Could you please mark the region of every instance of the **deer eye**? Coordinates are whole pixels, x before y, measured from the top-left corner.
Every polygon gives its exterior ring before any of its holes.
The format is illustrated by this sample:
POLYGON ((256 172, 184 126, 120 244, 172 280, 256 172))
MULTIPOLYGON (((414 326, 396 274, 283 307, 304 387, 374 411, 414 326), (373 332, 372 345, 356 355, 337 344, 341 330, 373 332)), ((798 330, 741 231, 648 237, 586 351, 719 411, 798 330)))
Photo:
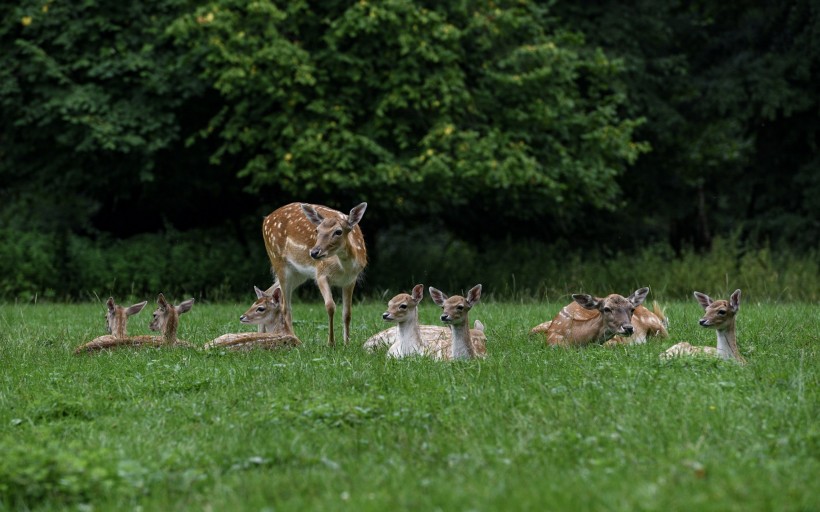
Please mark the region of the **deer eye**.
POLYGON ((458 305, 456 309, 459 311, 463 310, 464 308, 464 306, 462 305, 458 305))
POLYGON ((609 307, 604 307, 603 310, 605 313, 611 313, 612 311, 613 310, 609 307))
POLYGON ((722 316, 726 314, 726 311, 722 309, 718 311, 718 315, 721 315, 722 316))
POLYGON ((341 229, 337 229, 334 233, 334 236, 341 236, 343 232, 341 229))
POLYGON ((261 306, 256 309, 257 312, 263 312, 265 311, 265 307, 261 307, 261 306))
POLYGON ((405 304, 401 304, 398 309, 405 310, 407 309, 407 305, 405 304))

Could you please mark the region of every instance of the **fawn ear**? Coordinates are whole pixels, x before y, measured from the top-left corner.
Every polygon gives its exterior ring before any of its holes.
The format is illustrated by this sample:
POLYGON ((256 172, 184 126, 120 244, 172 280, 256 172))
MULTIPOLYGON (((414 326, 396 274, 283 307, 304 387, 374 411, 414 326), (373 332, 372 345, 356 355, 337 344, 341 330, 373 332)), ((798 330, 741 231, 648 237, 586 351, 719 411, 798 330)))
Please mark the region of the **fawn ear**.
POLYGON ((650 290, 648 287, 644 287, 637 290, 631 295, 626 299, 631 302, 634 307, 638 307, 643 303, 647 296, 650 290))
POLYGON ((114 311, 116 306, 115 302, 113 298, 114 297, 109 297, 106 302, 108 310, 110 311, 114 311))
POLYGON ((413 289, 411 294, 412 298, 417 305, 422 299, 423 301, 423 284, 417 284, 413 289))
POLYGON ((262 298, 265 294, 266 293, 256 286, 254 286, 254 290, 257 298, 258 299, 262 298))
POLYGON ((139 313, 147 304, 147 301, 143 301, 143 302, 132 305, 128 307, 125 311, 126 315, 129 316, 139 313))
POLYGON ((312 224, 317 225, 321 224, 324 218, 311 204, 302 203, 301 208, 303 212, 306 217, 312 224))
POLYGON ((176 307, 178 314, 181 314, 190 311, 192 307, 194 302, 194 298, 191 298, 181 303, 177 306, 176 307))
POLYGON ((349 229, 353 229, 361 220, 364 214, 367 207, 367 202, 363 202, 351 209, 347 219, 349 229))
POLYGON ((713 301, 709 296, 700 292, 695 291, 694 296, 703 309, 705 310, 713 301))
POLYGON ((270 296, 271 296, 272 301, 277 307, 281 302, 281 298, 282 292, 280 287, 276 286, 273 290, 270 296))
POLYGON ((742 290, 738 289, 731 295, 730 300, 730 305, 735 313, 736 312, 737 312, 739 308, 741 296, 741 291, 742 290))
POLYGON ((482 286, 481 284, 478 284, 468 291, 466 299, 467 305, 471 308, 480 301, 482 286))
POLYGON ((599 305, 601 304, 601 300, 594 297, 588 294, 573 294, 572 299, 582 307, 589 310, 594 310, 598 309, 599 305))
POLYGON ((163 293, 160 292, 157 299, 157 302, 160 307, 164 309, 168 307, 168 303, 163 294, 163 293))
POLYGON ((444 293, 437 289, 431 286, 429 289, 430 296, 436 305, 443 307, 444 303, 448 297, 444 293))

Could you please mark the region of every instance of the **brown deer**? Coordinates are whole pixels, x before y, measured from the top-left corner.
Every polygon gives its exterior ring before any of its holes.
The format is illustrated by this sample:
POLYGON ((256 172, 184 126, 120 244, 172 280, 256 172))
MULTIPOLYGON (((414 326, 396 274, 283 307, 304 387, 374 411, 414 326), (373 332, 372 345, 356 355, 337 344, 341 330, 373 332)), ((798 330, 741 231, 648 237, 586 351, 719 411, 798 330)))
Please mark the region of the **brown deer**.
POLYGON ((486 337, 484 333, 484 327, 479 320, 475 322, 474 330, 469 328, 468 312, 480 301, 482 286, 478 284, 469 290, 466 297, 456 295, 449 297, 439 290, 433 287, 428 288, 434 302, 442 308, 441 321, 450 326, 452 337, 450 359, 461 359, 483 357, 486 353, 486 337))
POLYGON ((158 307, 154 312, 148 328, 153 331, 159 331, 163 334, 156 336, 136 336, 112 337, 101 340, 95 340, 80 346, 75 349, 76 354, 121 346, 192 346, 188 342, 177 339, 177 334, 179 315, 189 311, 192 307, 194 299, 189 299, 175 306, 167 302, 164 296, 161 292, 157 298, 158 307))
POLYGON ((251 332, 228 334, 218 337, 204 345, 203 349, 226 348, 232 350, 248 350, 254 348, 272 349, 297 346, 302 343, 293 333, 289 332, 281 311, 281 288, 274 286, 269 292, 253 287, 258 298, 245 313, 240 316, 240 323, 257 325, 264 330, 257 332, 251 332))
POLYGON ((263 220, 263 235, 268 255, 278 284, 282 290, 281 310, 289 331, 293 332, 291 302, 293 290, 311 277, 315 280, 324 300, 329 322, 328 345, 335 345, 333 319, 336 307, 330 286, 342 287, 343 315, 343 337, 345 345, 349 342, 352 299, 354 288, 360 274, 367 265, 367 251, 359 224, 368 204, 362 203, 352 209, 348 215, 323 206, 300 203, 291 203, 276 210, 263 220))
POLYGON ((602 344, 613 338, 626 340, 630 340, 634 343, 644 343, 648 335, 667 336, 665 322, 642 305, 650 288, 640 288, 627 298, 614 293, 602 299, 586 294, 573 294, 574 302, 562 308, 552 321, 541 324, 532 329, 533 333, 546 332, 547 344, 566 346, 582 346, 594 343, 602 344))
POLYGON ((662 360, 680 356, 706 355, 728 359, 732 359, 744 365, 746 361, 738 351, 735 326, 735 318, 740 306, 741 290, 737 289, 728 300, 713 300, 709 296, 699 292, 694 292, 694 296, 705 311, 704 316, 699 320, 699 324, 705 328, 712 328, 716 330, 717 340, 717 347, 694 346, 686 342, 679 343, 671 347, 661 354, 662 360))

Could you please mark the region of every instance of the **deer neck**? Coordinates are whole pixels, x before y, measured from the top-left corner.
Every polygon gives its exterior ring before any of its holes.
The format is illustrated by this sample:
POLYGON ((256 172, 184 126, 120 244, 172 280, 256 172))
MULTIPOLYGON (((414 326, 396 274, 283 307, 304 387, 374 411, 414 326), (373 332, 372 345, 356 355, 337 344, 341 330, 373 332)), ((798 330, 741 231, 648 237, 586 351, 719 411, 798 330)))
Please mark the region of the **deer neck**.
POLYGON ((175 310, 170 311, 163 330, 162 335, 163 342, 169 344, 174 344, 177 340, 178 318, 178 314, 175 310))
POLYGON ((716 331, 717 341, 717 352, 720 357, 724 359, 736 359, 743 362, 743 359, 740 355, 737 347, 736 332, 733 324, 724 329, 716 331))
POLYGON ((412 316, 405 321, 398 324, 398 329, 400 348, 401 355, 407 355, 421 352, 421 333, 418 321, 418 311, 415 310, 412 316))
POLYGON ((458 325, 451 324, 452 340, 452 359, 460 359, 473 358, 475 353, 470 334, 468 315, 464 315, 464 322, 458 325))
POLYGON ((118 311, 116 314, 117 321, 113 330, 112 328, 112 333, 115 337, 119 338, 123 338, 127 335, 126 326, 127 319, 124 311, 118 311))

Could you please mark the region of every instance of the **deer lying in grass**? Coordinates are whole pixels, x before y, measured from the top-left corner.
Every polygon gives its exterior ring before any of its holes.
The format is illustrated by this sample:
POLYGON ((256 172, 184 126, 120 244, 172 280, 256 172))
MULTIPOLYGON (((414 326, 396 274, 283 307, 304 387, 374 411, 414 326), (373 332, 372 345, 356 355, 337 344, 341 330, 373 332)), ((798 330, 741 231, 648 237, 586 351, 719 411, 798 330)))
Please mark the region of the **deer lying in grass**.
POLYGON ((659 356, 663 359, 681 356, 707 355, 727 359, 733 359, 742 364, 746 362, 739 352, 737 345, 735 325, 735 318, 739 308, 742 290, 738 289, 730 296, 729 300, 713 300, 709 296, 699 292, 694 292, 695 298, 703 308, 705 312, 704 316, 699 320, 699 324, 706 328, 712 328, 716 330, 717 342, 717 347, 699 346, 694 346, 686 342, 679 343, 671 347, 659 356))
POLYGON ((433 287, 428 288, 434 302, 442 308, 441 321, 450 325, 452 340, 450 355, 450 359, 460 359, 482 357, 486 354, 486 337, 484 333, 484 327, 477 319, 473 329, 469 328, 468 314, 472 307, 479 302, 482 288, 479 284, 469 290, 466 297, 456 296, 449 297, 439 290, 433 287))
POLYGON ((654 307, 655 313, 642 306, 650 288, 640 288, 628 297, 612 294, 604 298, 599 298, 586 294, 573 294, 574 302, 562 308, 552 321, 546 322, 533 328, 532 333, 546 332, 547 344, 565 346, 583 346, 593 343, 603 344, 611 340, 623 343, 645 343, 647 336, 668 337, 665 319, 657 304, 654 307))
POLYGON ((149 328, 153 331, 159 331, 163 334, 156 336, 128 336, 118 337, 112 336, 103 340, 98 339, 75 348, 75 354, 123 346, 192 346, 190 343, 177 339, 177 334, 179 315, 189 311, 193 306, 194 298, 187 300, 175 306, 167 302, 164 296, 161 292, 157 298, 158 307, 154 312, 149 328))
POLYGON ((251 324, 259 326, 261 332, 252 332, 229 334, 222 335, 205 344, 203 348, 207 350, 218 348, 226 348, 232 350, 248 350, 256 348, 272 349, 299 346, 301 342, 288 328, 281 311, 281 289, 276 285, 269 291, 263 291, 257 287, 253 287, 258 298, 245 313, 239 317, 242 324, 251 324))
POLYGON ((367 252, 362 232, 359 225, 368 203, 362 203, 352 209, 348 215, 323 206, 298 203, 292 203, 275 210, 263 220, 263 236, 272 268, 276 276, 276 282, 282 289, 281 309, 290 332, 293 332, 291 302, 293 290, 308 279, 314 279, 323 297, 328 317, 328 345, 335 345, 333 320, 336 307, 330 286, 342 287, 343 317, 343 336, 345 345, 349 342, 349 336, 353 290, 360 274, 367 264, 367 252))

